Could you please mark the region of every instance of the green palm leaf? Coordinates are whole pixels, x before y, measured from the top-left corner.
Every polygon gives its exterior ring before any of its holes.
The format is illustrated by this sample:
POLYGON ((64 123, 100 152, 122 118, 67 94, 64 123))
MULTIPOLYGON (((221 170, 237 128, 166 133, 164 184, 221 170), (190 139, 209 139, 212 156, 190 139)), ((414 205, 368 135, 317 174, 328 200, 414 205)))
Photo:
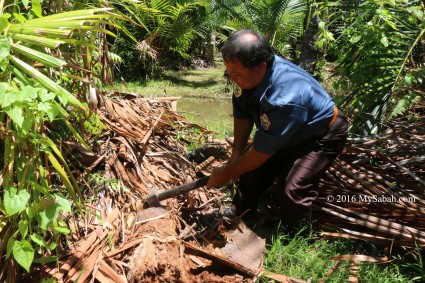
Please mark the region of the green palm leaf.
POLYGON ((273 47, 282 53, 286 53, 285 46, 296 40, 303 32, 303 21, 306 10, 305 4, 300 1, 286 0, 252 0, 240 2, 229 0, 218 0, 217 3, 231 14, 232 18, 227 24, 227 27, 222 27, 226 30, 230 29, 235 30, 243 28, 251 28, 260 32, 270 41, 273 47))
POLYGON ((378 132, 383 121, 386 117, 390 100, 399 92, 403 95, 403 82, 401 78, 409 72, 406 65, 419 41, 423 38, 425 29, 418 24, 422 20, 414 17, 413 9, 425 9, 419 1, 383 1, 379 3, 371 0, 363 2, 346 28, 338 27, 342 31, 331 51, 338 56, 338 69, 340 73, 348 77, 352 85, 353 91, 344 104, 361 112, 352 122, 351 131, 355 133, 369 134, 378 132))
POLYGON ((23 55, 32 60, 36 62, 41 62, 44 66, 53 68, 60 67, 66 64, 66 62, 57 58, 51 56, 44 53, 25 46, 19 44, 11 43, 11 46, 12 50, 19 54, 23 55))

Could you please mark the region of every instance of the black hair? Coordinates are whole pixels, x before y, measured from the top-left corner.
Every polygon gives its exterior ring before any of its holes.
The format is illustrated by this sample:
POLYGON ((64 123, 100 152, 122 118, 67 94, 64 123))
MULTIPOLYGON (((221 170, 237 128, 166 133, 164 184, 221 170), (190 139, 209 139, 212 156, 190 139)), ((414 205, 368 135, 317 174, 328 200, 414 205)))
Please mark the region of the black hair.
POLYGON ((227 40, 224 44, 221 49, 222 56, 224 60, 228 60, 239 59, 244 66, 250 69, 264 62, 268 64, 273 61, 274 56, 275 52, 266 39, 260 34, 252 30, 248 29, 243 29, 235 32, 229 36, 227 40))

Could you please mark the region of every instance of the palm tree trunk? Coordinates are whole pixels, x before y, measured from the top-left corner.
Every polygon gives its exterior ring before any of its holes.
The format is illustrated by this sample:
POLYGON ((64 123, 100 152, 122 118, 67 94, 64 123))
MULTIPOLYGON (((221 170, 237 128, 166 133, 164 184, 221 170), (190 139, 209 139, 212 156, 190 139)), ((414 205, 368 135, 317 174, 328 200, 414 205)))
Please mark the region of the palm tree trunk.
MULTIPOLYGON (((308 28, 302 37, 301 42, 301 54, 296 63, 305 70, 317 79, 320 79, 317 70, 317 65, 318 61, 322 58, 324 53, 324 49, 320 49, 315 46, 318 38, 319 27, 318 24, 320 23, 321 19, 320 15, 316 15, 318 16, 311 17, 310 21, 308 25, 308 28)), ((312 8, 311 14, 314 14, 314 8, 312 8)))

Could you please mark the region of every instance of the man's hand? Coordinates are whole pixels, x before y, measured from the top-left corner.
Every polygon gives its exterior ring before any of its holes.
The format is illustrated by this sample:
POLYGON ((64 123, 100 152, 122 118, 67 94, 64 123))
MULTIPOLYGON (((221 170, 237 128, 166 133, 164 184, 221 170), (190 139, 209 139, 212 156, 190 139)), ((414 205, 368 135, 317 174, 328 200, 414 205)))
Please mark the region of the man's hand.
POLYGON ((270 158, 273 154, 266 154, 256 151, 252 146, 247 151, 238 158, 232 159, 231 162, 227 162, 224 167, 215 167, 213 170, 206 188, 215 187, 219 187, 226 184, 232 179, 238 178, 241 174, 249 172, 254 170, 259 167, 270 158))
POLYGON ((208 187, 206 188, 215 187, 220 187, 226 184, 230 181, 230 179, 226 174, 226 167, 214 167, 211 174, 208 182, 206 186, 208 187))

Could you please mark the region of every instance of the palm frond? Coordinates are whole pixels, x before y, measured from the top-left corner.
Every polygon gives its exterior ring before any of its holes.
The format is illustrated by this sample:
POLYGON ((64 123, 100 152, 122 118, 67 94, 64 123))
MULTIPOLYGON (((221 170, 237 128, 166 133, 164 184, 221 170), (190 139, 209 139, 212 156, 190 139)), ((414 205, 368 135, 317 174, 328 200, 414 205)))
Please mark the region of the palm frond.
POLYGON ((295 41, 303 32, 303 23, 306 11, 306 7, 304 3, 300 1, 288 0, 250 0, 237 3, 233 1, 219 0, 216 2, 222 7, 227 10, 232 17, 226 25, 235 30, 243 28, 251 28, 263 34, 279 52, 284 51, 290 43, 295 41))
POLYGON ((357 13, 353 19, 341 33, 331 52, 338 55, 337 63, 340 72, 349 78, 353 87, 353 91, 344 104, 358 110, 360 114, 356 117, 351 127, 352 132, 367 134, 378 132, 382 123, 386 116, 389 101, 403 84, 400 78, 409 72, 406 68, 406 63, 411 57, 412 51, 424 34, 424 28, 416 24, 410 8, 417 6, 421 2, 415 1, 396 5, 390 1, 384 1, 379 5, 374 1, 364 1, 356 12, 357 13))

